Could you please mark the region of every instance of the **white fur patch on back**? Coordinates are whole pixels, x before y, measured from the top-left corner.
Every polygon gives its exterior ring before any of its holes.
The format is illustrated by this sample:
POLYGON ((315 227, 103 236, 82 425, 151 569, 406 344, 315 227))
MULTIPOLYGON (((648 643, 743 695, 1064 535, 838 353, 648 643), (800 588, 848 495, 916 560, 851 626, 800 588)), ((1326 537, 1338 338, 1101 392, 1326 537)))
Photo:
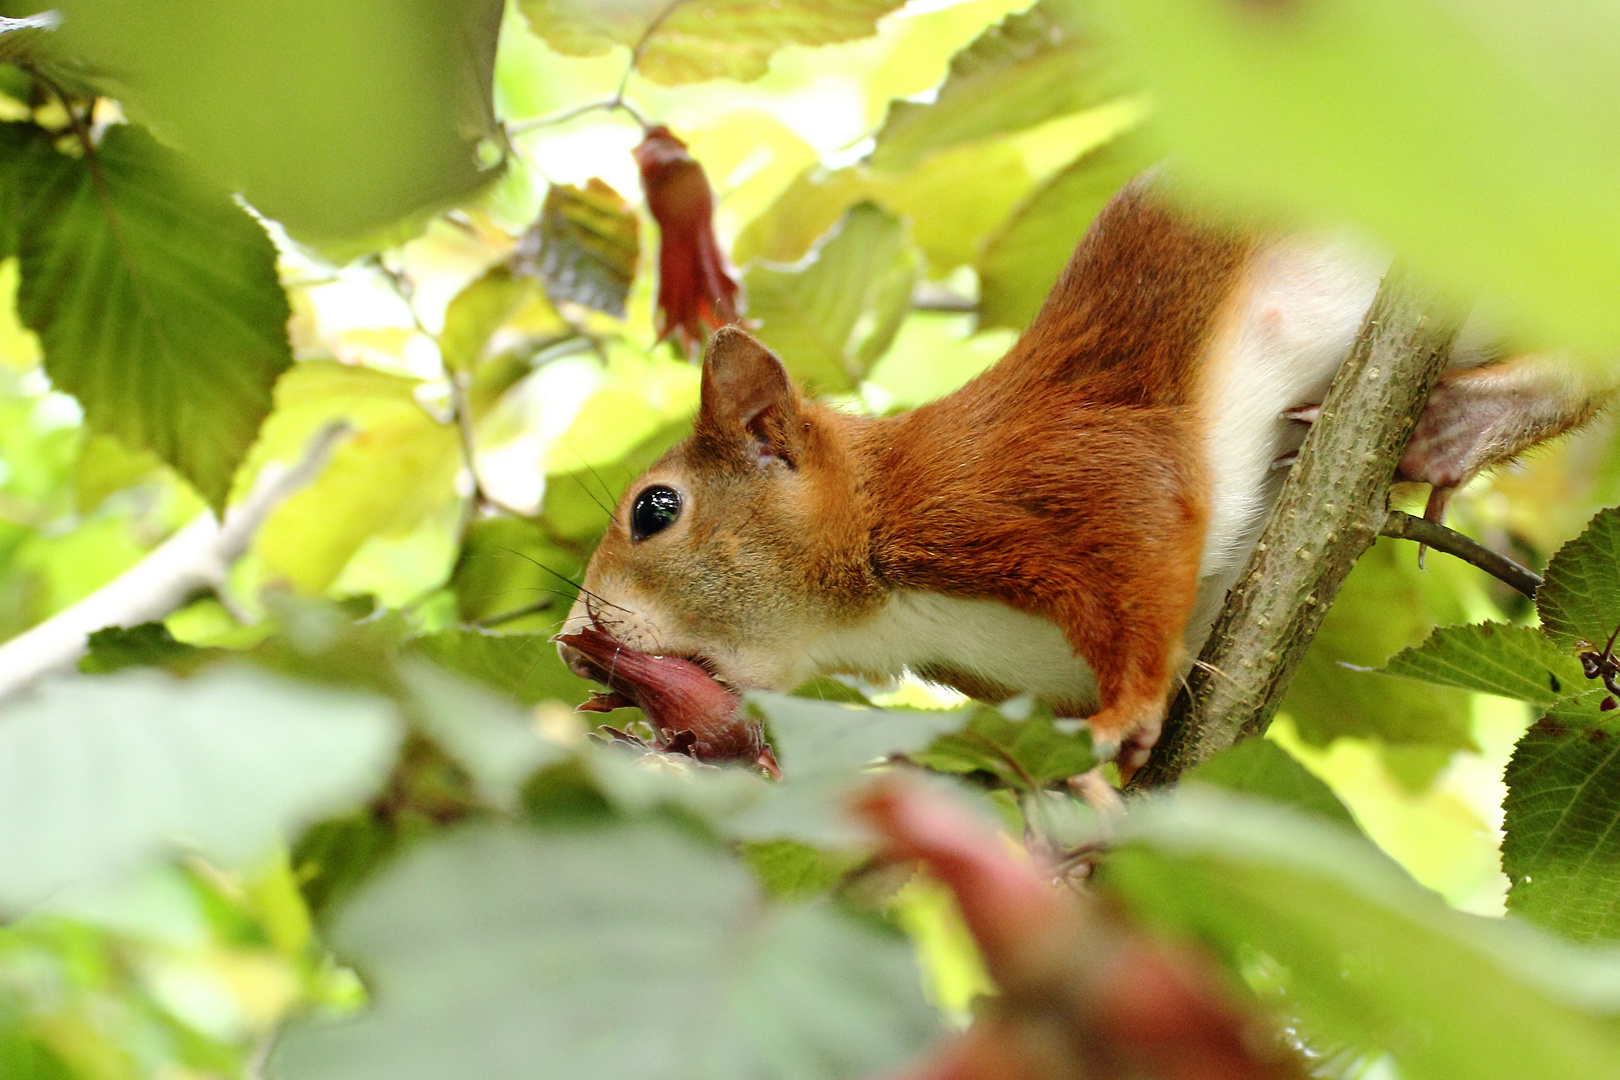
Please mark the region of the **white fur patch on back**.
POLYGON ((1201 563, 1201 577, 1228 580, 1241 569, 1287 474, 1272 467, 1277 457, 1297 450, 1307 428, 1280 415, 1289 408, 1320 402, 1348 351, 1377 290, 1383 262, 1347 244, 1313 245, 1295 238, 1264 244, 1252 258, 1247 279, 1212 346, 1206 369, 1206 452, 1212 480, 1211 516, 1201 563))

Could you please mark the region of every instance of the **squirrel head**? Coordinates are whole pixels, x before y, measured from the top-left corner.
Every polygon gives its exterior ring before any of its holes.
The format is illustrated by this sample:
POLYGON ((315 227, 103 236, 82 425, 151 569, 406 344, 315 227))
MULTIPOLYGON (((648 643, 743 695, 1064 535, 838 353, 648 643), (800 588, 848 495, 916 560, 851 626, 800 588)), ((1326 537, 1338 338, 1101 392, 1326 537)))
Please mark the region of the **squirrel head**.
MULTIPOLYGON (((857 420, 803 399, 778 357, 743 330, 728 325, 715 332, 704 357, 700 405, 692 433, 628 487, 586 572, 582 590, 563 629, 569 633, 593 625, 634 650, 691 658, 731 687, 789 690, 815 673, 811 656, 817 637, 878 604, 881 592, 867 558, 869 529, 863 522, 861 478, 848 435, 857 420)), ((565 645, 561 654, 582 675, 590 668, 565 645)))

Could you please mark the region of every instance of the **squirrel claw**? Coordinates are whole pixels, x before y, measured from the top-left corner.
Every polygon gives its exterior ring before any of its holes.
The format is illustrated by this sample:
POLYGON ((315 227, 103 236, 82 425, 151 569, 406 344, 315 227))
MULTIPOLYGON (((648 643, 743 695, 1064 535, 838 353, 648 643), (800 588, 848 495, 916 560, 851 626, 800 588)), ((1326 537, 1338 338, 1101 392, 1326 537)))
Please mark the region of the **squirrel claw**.
POLYGON ((1270 466, 1271 470, 1279 470, 1292 467, 1297 462, 1298 456, 1298 452, 1292 452, 1280 456, 1273 460, 1270 466))
POLYGON ((1307 404, 1284 410, 1280 418, 1308 424, 1313 424, 1320 418, 1321 404, 1307 404))

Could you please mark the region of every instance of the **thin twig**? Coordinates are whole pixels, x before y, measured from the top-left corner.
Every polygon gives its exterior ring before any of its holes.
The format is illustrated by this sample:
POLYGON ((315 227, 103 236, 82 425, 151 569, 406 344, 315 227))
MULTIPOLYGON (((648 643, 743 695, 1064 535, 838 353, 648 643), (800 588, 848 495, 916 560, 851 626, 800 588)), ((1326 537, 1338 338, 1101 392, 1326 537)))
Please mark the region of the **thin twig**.
POLYGON ((547 127, 559 125, 594 111, 622 111, 631 117, 645 130, 651 126, 643 114, 628 102, 615 96, 598 99, 571 106, 543 116, 522 121, 507 123, 505 127, 508 137, 514 137, 547 127))
POLYGON ((1522 565, 1464 535, 1441 524, 1400 511, 1391 511, 1380 530, 1380 535, 1413 540, 1468 562, 1532 599, 1542 582, 1541 577, 1522 565))
POLYGON ((300 462, 288 468, 275 463, 264 467, 250 495, 227 510, 222 524, 205 510, 130 569, 77 603, 0 645, 0 697, 5 697, 43 675, 71 667, 85 653, 89 633, 107 626, 130 626, 167 617, 197 590, 222 586, 232 563, 248 550, 254 536, 274 509, 321 474, 335 446, 352 431, 347 423, 337 422, 322 428, 308 443, 300 462))

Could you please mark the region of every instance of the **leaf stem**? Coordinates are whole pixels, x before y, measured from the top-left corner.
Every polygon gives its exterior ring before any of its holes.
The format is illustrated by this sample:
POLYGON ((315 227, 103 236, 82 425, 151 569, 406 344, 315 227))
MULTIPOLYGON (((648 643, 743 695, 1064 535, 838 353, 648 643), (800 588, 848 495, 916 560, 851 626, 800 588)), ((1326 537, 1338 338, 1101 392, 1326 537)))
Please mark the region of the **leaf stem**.
POLYGON ((1475 566, 1532 599, 1542 582, 1542 578, 1526 567, 1462 534, 1436 522, 1400 511, 1390 511, 1380 530, 1380 535, 1411 540, 1451 555, 1475 566))

